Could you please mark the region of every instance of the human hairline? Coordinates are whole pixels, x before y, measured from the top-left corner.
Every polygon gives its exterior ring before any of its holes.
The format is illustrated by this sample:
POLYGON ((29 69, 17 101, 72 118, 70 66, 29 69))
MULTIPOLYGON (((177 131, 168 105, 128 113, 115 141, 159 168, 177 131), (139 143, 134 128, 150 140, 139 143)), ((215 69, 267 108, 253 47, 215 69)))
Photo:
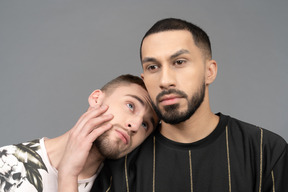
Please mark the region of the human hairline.
POLYGON ((147 32, 146 32, 141 41, 140 48, 140 60, 142 64, 142 47, 144 39, 149 36, 153 34, 154 34, 167 31, 179 31, 184 30, 190 32, 194 41, 195 45, 200 49, 203 55, 204 59, 212 59, 212 52, 211 45, 209 37, 205 31, 199 27, 194 24, 191 23, 184 20, 179 19, 175 18, 168 18, 157 21, 147 32))
POLYGON ((108 96, 112 94, 117 88, 124 86, 128 86, 133 84, 138 85, 146 91, 147 91, 146 87, 143 81, 140 77, 129 74, 124 74, 126 75, 121 75, 113 79, 104 85, 101 89, 101 91, 105 93, 108 96))

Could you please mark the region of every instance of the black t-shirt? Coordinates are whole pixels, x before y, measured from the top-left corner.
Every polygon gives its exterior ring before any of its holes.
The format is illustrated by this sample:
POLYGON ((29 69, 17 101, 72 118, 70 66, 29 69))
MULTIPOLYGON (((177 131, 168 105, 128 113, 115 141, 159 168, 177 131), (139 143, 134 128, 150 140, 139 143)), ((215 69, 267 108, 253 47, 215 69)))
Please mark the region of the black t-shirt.
POLYGON ((114 191, 161 192, 191 192, 210 192, 239 191, 243 192, 256 191, 288 191, 288 158, 287 143, 279 136, 269 131, 218 113, 220 120, 216 128, 209 136, 199 141, 187 144, 175 142, 166 138, 157 130, 147 138, 144 143, 124 158, 117 160, 107 160, 103 169, 94 184, 92 191, 114 191))

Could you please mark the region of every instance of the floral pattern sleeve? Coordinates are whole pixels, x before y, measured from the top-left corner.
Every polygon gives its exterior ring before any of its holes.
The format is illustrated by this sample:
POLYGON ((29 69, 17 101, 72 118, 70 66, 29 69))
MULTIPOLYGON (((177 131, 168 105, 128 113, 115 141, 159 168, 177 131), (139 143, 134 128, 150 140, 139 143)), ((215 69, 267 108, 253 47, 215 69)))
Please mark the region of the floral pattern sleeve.
POLYGON ((15 145, 11 145, 0 148, 0 191, 9 192, 16 191, 21 188, 21 186, 28 182, 33 189, 31 191, 43 192, 42 177, 39 171, 41 169, 47 172, 47 169, 41 157, 37 152, 40 148, 39 140, 35 140, 33 141, 19 144, 15 145))

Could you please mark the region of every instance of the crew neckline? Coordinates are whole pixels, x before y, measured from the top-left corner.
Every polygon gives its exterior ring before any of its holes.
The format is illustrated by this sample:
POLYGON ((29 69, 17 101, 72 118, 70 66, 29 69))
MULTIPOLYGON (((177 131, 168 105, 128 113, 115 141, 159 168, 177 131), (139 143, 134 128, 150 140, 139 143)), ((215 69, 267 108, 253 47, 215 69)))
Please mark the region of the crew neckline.
POLYGON ((228 122, 229 117, 224 115, 220 113, 215 114, 218 116, 219 116, 219 121, 216 127, 213 131, 212 133, 211 133, 206 137, 202 139, 195 142, 189 143, 182 143, 171 140, 162 135, 158 128, 155 134, 156 138, 156 142, 157 141, 164 144, 165 145, 173 148, 182 150, 199 148, 204 147, 212 143, 223 133, 228 122))

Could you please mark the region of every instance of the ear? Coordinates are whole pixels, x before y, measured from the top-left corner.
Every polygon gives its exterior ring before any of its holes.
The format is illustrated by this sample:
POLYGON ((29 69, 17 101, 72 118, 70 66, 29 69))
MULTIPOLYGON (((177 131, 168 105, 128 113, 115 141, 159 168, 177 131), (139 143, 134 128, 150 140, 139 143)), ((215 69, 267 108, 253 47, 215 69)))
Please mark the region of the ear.
POLYGON ((105 94, 99 89, 95 90, 90 94, 90 95, 88 99, 88 100, 90 107, 93 107, 100 104, 100 106, 103 102, 103 101, 105 94))
POLYGON ((207 60, 206 67, 206 84, 208 85, 212 83, 216 78, 217 74, 217 64, 215 60, 209 60, 208 62, 207 60))
POLYGON ((144 82, 144 73, 141 73, 141 77, 144 82))

